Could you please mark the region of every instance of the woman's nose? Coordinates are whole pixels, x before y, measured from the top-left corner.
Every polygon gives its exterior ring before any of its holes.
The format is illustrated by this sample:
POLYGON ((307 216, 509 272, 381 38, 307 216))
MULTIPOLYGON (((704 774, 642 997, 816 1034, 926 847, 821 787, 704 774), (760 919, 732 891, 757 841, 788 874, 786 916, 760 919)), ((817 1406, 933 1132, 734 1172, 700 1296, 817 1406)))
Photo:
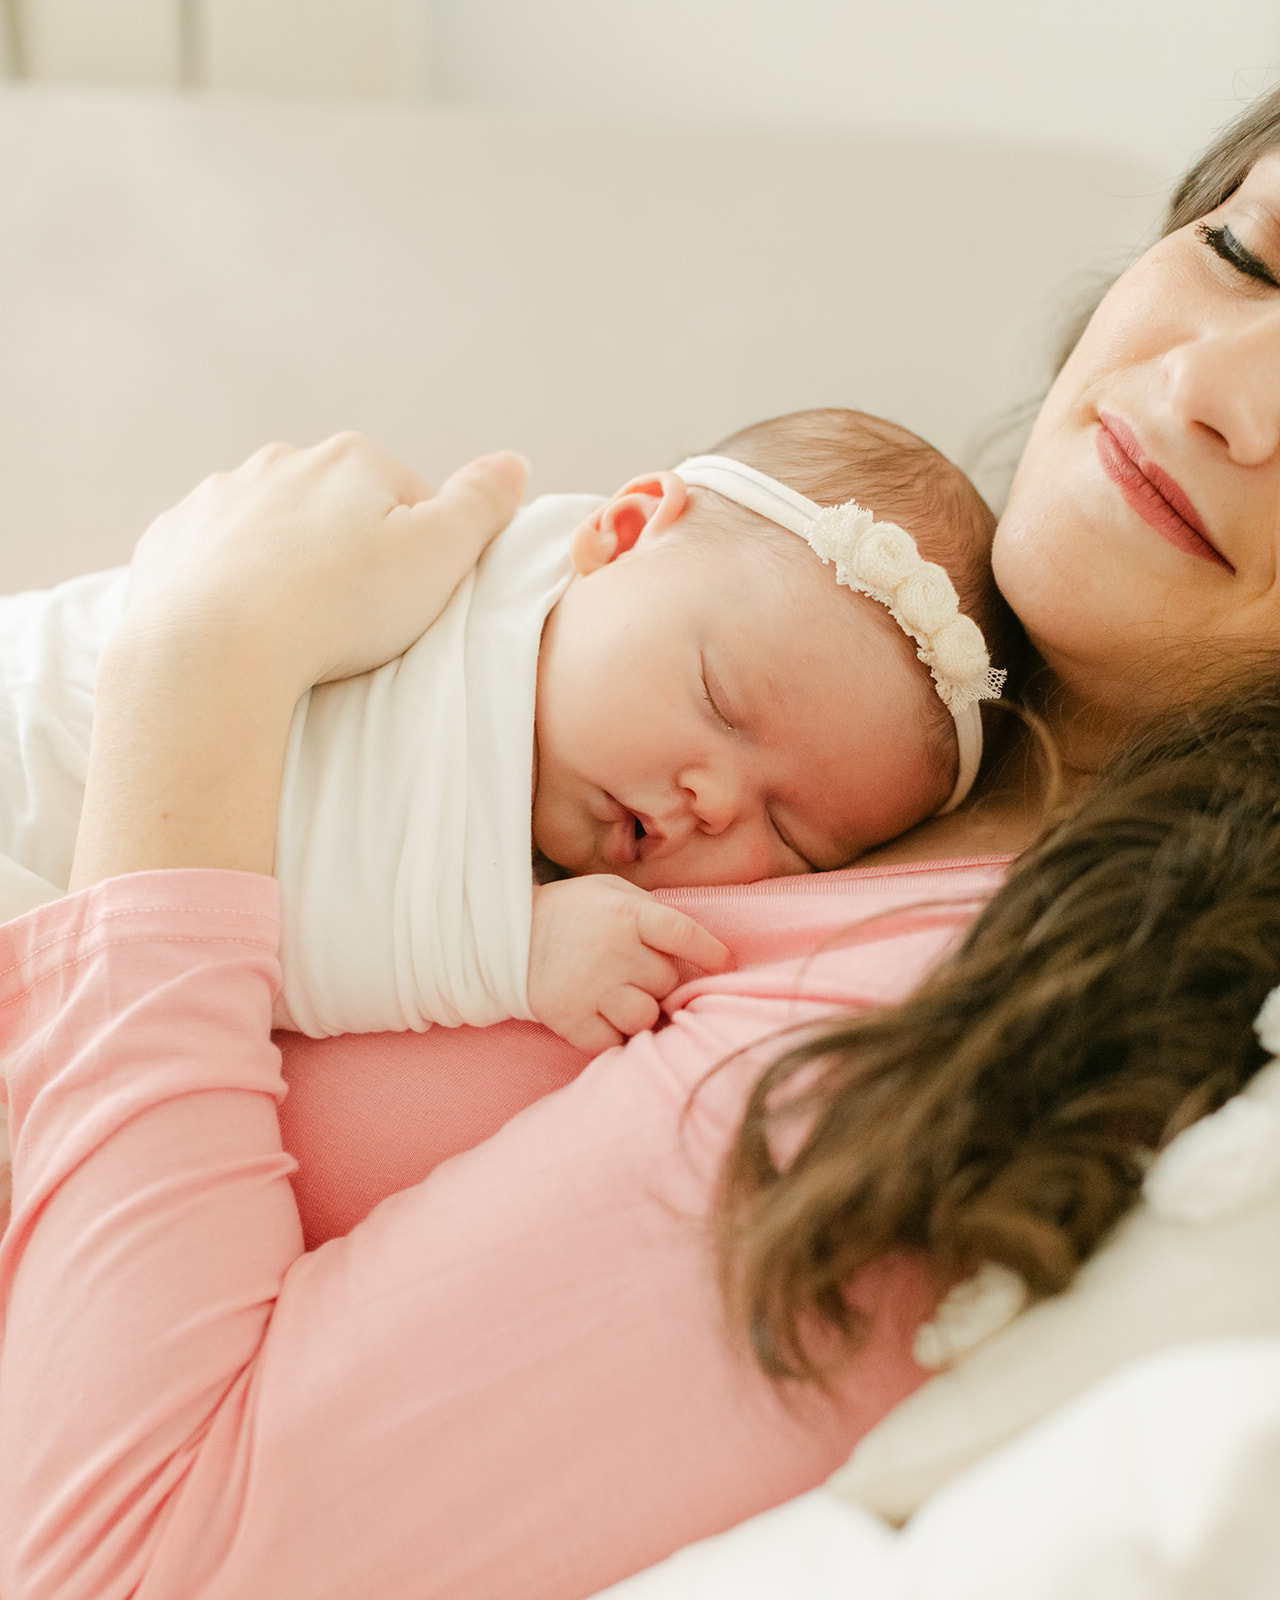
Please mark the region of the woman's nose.
POLYGON ((1280 449, 1280 308, 1270 309, 1229 329, 1208 331, 1170 350, 1164 357, 1164 377, 1168 399, 1175 416, 1187 426, 1208 430, 1222 440, 1231 459, 1240 465, 1255 466, 1270 460, 1280 449))

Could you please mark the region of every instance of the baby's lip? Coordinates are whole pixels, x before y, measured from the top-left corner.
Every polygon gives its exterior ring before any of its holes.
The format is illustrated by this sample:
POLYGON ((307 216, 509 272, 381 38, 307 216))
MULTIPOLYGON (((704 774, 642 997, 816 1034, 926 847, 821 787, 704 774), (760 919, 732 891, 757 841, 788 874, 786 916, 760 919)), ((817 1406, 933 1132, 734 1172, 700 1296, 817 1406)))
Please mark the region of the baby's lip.
POLYGON ((606 821, 608 829, 600 852, 607 866, 615 868, 632 865, 638 857, 639 851, 635 828, 636 815, 609 793, 603 792, 608 814, 606 821))

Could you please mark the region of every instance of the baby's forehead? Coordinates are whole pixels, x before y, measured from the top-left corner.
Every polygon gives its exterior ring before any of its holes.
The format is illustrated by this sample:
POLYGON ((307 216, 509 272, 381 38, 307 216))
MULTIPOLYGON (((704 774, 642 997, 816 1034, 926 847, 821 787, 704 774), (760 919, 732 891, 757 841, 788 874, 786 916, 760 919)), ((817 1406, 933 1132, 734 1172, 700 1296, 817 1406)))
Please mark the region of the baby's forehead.
POLYGON ((803 538, 764 516, 731 501, 711 490, 691 490, 689 506, 679 525, 681 535, 689 540, 694 551, 711 569, 735 569, 745 560, 756 559, 780 563, 800 571, 822 564, 803 538))
MULTIPOLYGON (((839 658, 856 638, 873 648, 885 671, 904 668, 932 692, 932 682, 913 641, 884 604, 838 580, 834 564, 823 560, 804 538, 766 518, 715 496, 720 506, 694 530, 696 585, 709 610, 715 611, 721 598, 746 596, 760 628, 757 638, 789 638, 803 642, 806 655, 839 658)), ((749 651, 750 638, 737 641, 749 651)), ((727 614, 737 609, 726 604, 727 614)))
POLYGON ((856 618, 883 619, 893 633, 899 631, 886 609, 838 582, 833 564, 823 561, 806 539, 761 515, 713 495, 716 504, 688 524, 687 535, 694 560, 689 564, 699 583, 723 584, 736 590, 744 586, 767 597, 772 609, 794 613, 832 608, 834 617, 844 619, 847 610, 856 618))

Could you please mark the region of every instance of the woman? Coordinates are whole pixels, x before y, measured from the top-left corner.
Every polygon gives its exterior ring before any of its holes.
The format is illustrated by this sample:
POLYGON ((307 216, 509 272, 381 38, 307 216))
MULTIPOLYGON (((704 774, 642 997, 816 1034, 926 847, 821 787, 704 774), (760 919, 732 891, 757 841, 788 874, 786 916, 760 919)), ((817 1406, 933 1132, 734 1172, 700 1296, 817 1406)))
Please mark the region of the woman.
MULTIPOLYGON (((275 1109, 283 1086, 268 1032, 274 965, 273 817, 288 706, 307 683, 369 665, 401 649, 514 502, 520 472, 504 460, 461 476, 425 508, 416 482, 365 447, 343 440, 312 453, 270 452, 183 502, 144 547, 131 622, 105 660, 74 886, 86 890, 5 930, 4 1027, 15 1139, 15 1218, 0 1255, 6 1343, 0 1374, 0 1593, 25 1595, 579 1596, 822 1479, 867 1425, 921 1380, 906 1351, 930 1294, 907 1265, 874 1263, 853 1286, 870 1325, 832 1400, 774 1391, 724 1333, 709 1248, 698 1227, 760 1054, 718 1073, 682 1123, 688 1092, 724 1054, 818 1013, 896 998, 921 976, 1038 825, 1035 765, 1011 751, 970 805, 889 848, 874 869, 819 882, 834 927, 884 909, 851 946, 686 987, 673 1025, 593 1064, 578 1080, 321 1249, 306 1255, 275 1109)), ((1280 155, 1280 97, 1270 97, 1230 132, 1179 193, 1172 232, 1120 279, 1079 341, 1040 413, 997 538, 997 577, 1044 663, 1036 694, 1071 771, 1086 773, 1154 714, 1254 663, 1280 634, 1275 576, 1280 494, 1280 155)), ((346 1128, 368 1113, 369 1078, 349 1046, 346 1128)), ((313 1183, 326 1153, 295 1124, 292 1143, 313 1183)), ((412 1099, 412 1084, 366 1140, 385 1142, 412 1099)), ((354 1137, 329 1167, 332 1187, 359 1150, 354 1137)))

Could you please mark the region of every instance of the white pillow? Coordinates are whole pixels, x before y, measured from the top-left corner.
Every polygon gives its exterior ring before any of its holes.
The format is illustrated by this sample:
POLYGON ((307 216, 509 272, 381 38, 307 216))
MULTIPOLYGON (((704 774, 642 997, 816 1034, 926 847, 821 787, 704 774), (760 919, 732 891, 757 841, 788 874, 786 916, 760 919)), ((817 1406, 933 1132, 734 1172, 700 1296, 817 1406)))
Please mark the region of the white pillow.
POLYGON ((63 891, 6 855, 0 853, 0 923, 7 922, 41 905, 61 897, 63 891))
POLYGON ((904 1600, 1241 1600, 1274 1600, 1280 1563, 1280 1531, 1274 1511, 1280 1487, 1280 1341, 1228 1341, 1154 1355, 1106 1380, 967 1472, 926 1505, 905 1530, 895 1531, 826 1489, 812 1492, 684 1551, 610 1590, 596 1600, 904 1600))
MULTIPOLYGON (((1152 1352, 1194 1340, 1280 1334, 1280 1062, 1271 1062, 1233 1101, 1180 1134, 1151 1167, 1140 1203, 1063 1294, 1033 1307, 959 1357, 951 1368, 925 1385, 867 1435, 830 1483, 832 1490, 897 1522, 909 1517, 931 1493, 972 1463, 1110 1373, 1152 1352)), ((1278 1049, 1267 1022, 1280 1022, 1265 1009, 1258 1026, 1269 1049, 1278 1049)))

